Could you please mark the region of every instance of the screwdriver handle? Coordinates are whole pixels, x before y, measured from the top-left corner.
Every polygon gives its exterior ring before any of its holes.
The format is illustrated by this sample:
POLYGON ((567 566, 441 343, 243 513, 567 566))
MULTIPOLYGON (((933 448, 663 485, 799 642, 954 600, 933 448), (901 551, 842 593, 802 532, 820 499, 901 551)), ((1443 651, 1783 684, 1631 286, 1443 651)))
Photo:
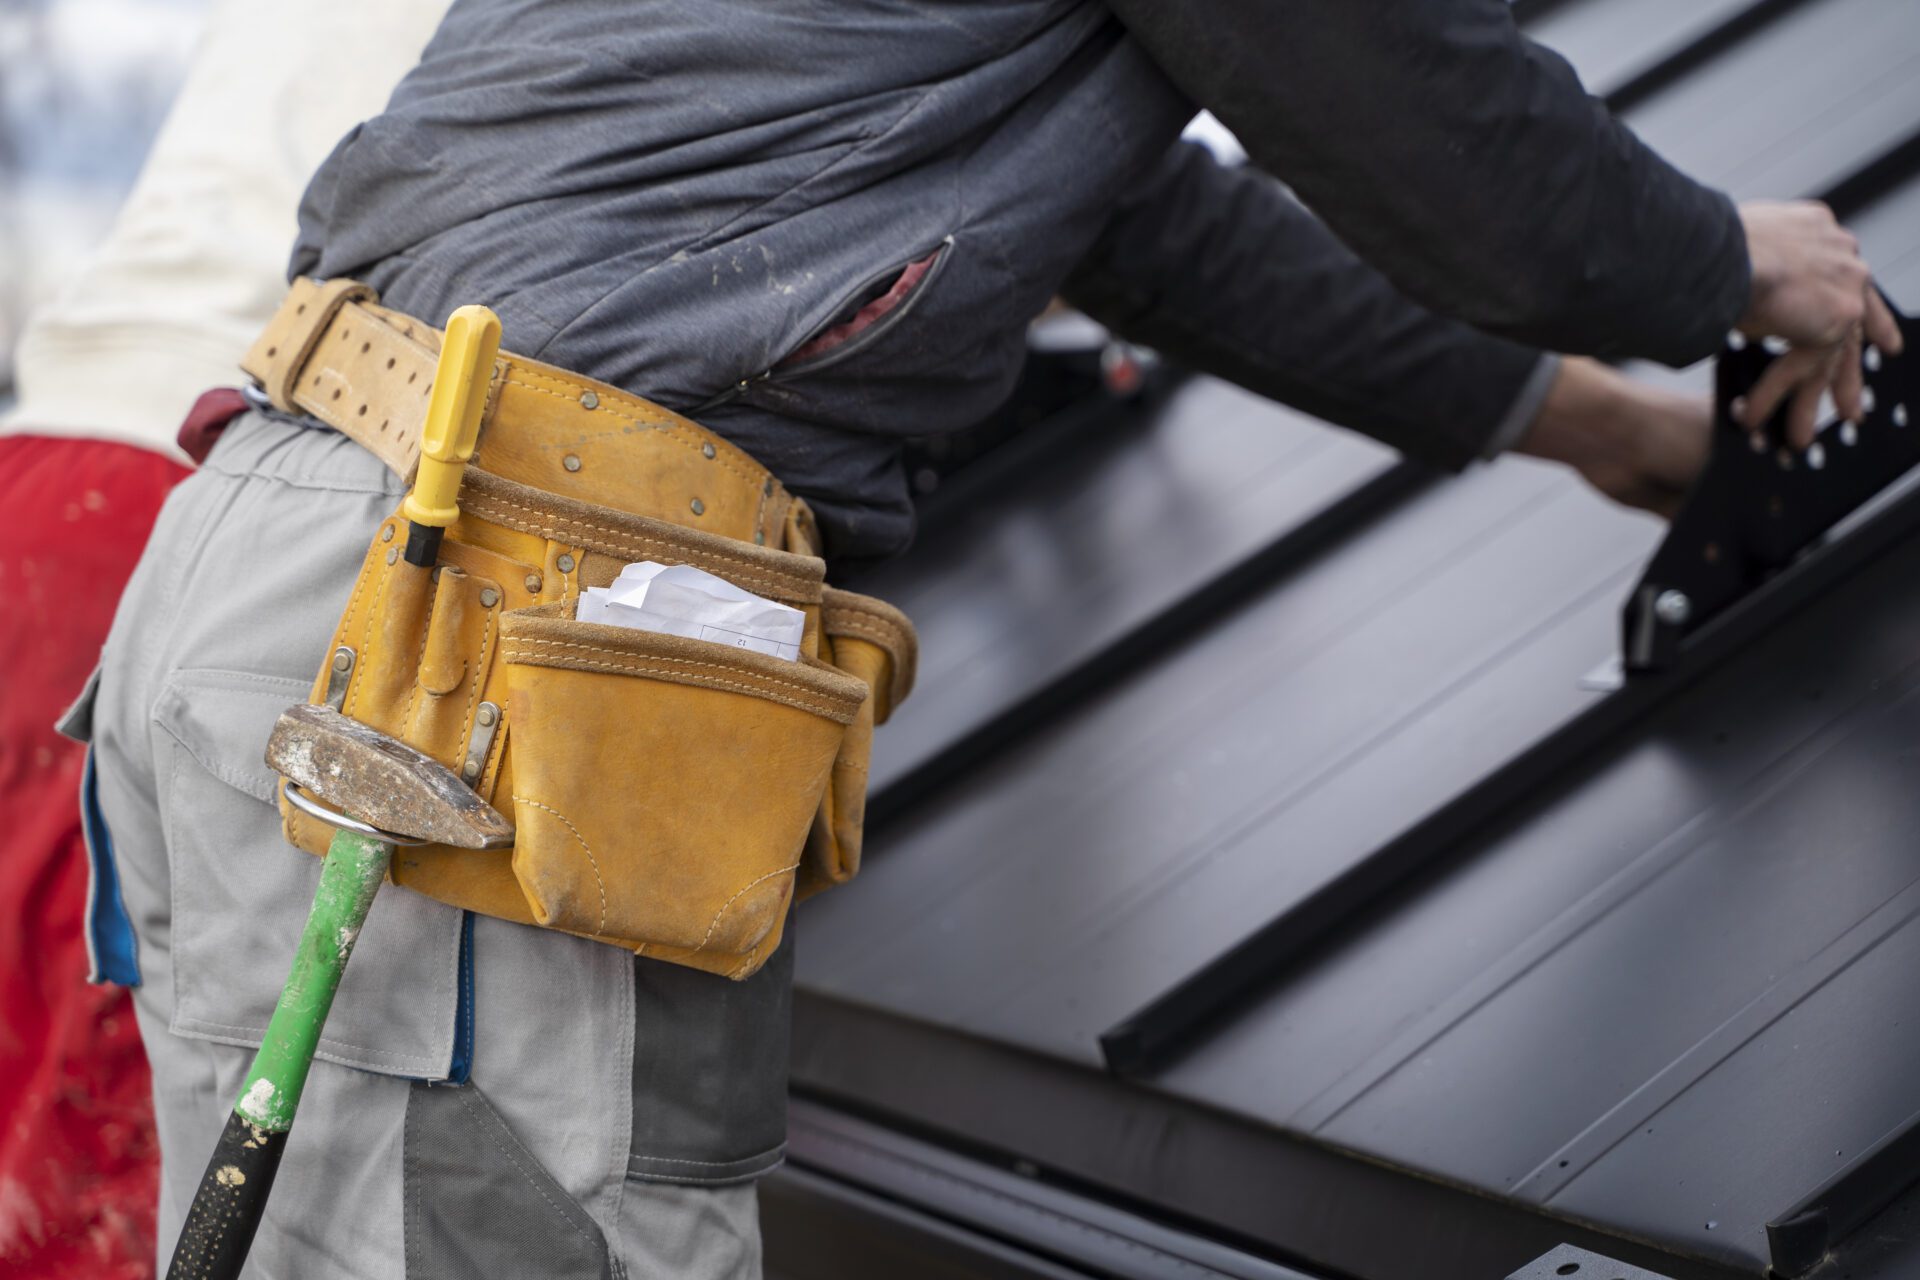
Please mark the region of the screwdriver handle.
POLYGON ((454 311, 448 320, 430 394, 414 484, 403 504, 401 514, 410 522, 407 561, 420 566, 430 566, 437 554, 440 533, 459 517, 457 501, 464 469, 475 449, 500 341, 501 324, 493 311, 482 305, 465 305, 454 311))

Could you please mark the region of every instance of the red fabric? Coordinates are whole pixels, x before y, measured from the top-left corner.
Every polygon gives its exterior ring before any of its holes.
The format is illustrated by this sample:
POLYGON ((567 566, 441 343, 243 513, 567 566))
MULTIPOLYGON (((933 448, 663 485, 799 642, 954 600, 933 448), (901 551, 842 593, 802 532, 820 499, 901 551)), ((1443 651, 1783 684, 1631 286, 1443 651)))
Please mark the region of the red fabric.
POLYGON ((82 928, 87 872, 77 801, 84 749, 56 735, 50 725, 80 691, 104 641, 117 601, 166 494, 187 470, 157 454, 128 445, 73 438, 0 435, 0 783, 0 1115, 0 1276, 58 1280, 131 1280, 152 1275, 158 1170, 149 1077, 129 998, 120 988, 89 986, 82 928))
POLYGON ((246 410, 247 402, 239 390, 231 388, 216 388, 200 394, 177 433, 177 445, 196 463, 204 463, 218 439, 232 420, 246 410))
POLYGON ((886 292, 863 305, 847 321, 831 326, 797 349, 779 364, 788 366, 820 356, 844 344, 898 308, 908 297, 929 271, 938 256, 937 252, 907 265, 886 292))

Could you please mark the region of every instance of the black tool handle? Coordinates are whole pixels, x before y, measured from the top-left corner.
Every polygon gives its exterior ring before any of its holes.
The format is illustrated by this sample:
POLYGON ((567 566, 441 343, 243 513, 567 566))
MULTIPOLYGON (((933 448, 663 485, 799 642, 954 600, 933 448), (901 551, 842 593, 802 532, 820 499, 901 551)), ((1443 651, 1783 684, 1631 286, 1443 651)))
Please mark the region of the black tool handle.
POLYGON ((288 1133, 263 1131, 236 1112, 230 1115, 195 1195, 167 1273, 167 1280, 235 1280, 241 1273, 278 1169, 288 1133))

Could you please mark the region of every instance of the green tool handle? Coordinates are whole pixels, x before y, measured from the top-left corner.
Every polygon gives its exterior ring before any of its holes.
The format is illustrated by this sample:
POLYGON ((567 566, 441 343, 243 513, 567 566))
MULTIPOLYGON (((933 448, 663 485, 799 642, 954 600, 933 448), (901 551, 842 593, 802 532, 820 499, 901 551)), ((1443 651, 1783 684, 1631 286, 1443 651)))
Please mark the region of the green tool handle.
POLYGON ((263 1212, 328 1013, 355 942, 390 863, 393 844, 343 830, 334 836, 322 867, 319 885, 286 983, 241 1092, 200 1183, 170 1263, 167 1280, 231 1280, 239 1276, 263 1212))

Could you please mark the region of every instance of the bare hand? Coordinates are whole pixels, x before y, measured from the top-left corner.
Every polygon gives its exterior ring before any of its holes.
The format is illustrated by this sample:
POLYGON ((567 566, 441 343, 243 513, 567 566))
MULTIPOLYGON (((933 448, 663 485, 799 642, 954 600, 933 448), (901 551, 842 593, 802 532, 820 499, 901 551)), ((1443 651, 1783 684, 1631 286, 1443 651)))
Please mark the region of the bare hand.
POLYGON ((1711 403, 1707 398, 1676 394, 1639 384, 1607 366, 1589 359, 1568 357, 1562 361, 1560 373, 1517 451, 1569 464, 1600 492, 1617 502, 1671 517, 1707 459, 1711 428, 1711 403))
POLYGON ((1758 430, 1785 401, 1788 405, 1787 436, 1793 447, 1804 448, 1814 440, 1822 394, 1830 392, 1840 415, 1856 422, 1864 415, 1861 368, 1862 342, 1872 342, 1894 355, 1903 349, 1899 329, 1874 288, 1856 238, 1837 223, 1830 209, 1818 202, 1755 202, 1741 206, 1752 271, 1749 307, 1738 328, 1750 337, 1783 339, 1790 348, 1773 362, 1735 412, 1743 425, 1758 430))

